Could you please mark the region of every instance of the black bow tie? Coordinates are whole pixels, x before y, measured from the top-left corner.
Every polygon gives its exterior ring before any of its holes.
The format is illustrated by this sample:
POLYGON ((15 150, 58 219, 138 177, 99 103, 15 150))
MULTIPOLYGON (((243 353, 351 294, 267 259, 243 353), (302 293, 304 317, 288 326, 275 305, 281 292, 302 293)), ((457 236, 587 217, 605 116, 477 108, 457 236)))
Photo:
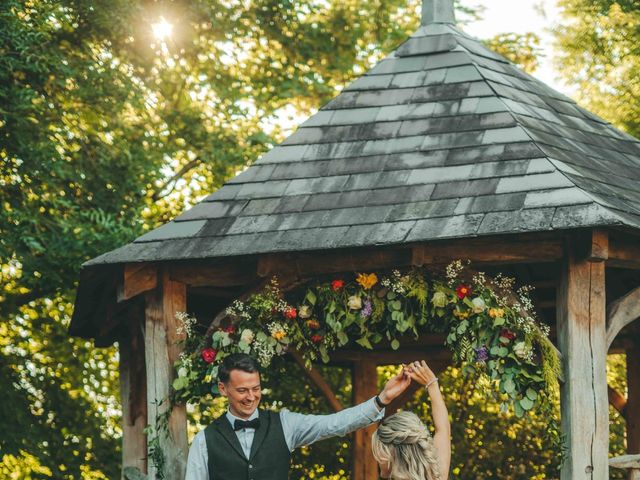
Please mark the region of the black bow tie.
POLYGON ((259 418, 255 418, 255 419, 247 421, 241 420, 237 420, 239 419, 234 420, 234 431, 240 430, 246 428, 250 428, 255 429, 259 428, 260 422, 259 418))

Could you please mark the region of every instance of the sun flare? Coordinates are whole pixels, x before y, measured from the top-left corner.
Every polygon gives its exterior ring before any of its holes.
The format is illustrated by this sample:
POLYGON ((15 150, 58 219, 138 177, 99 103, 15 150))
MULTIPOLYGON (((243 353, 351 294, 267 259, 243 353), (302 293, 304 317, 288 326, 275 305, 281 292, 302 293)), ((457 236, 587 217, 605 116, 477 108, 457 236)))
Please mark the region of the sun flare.
POLYGON ((164 17, 160 17, 159 22, 152 24, 152 31, 155 38, 161 41, 171 37, 173 30, 173 25, 167 22, 164 17))

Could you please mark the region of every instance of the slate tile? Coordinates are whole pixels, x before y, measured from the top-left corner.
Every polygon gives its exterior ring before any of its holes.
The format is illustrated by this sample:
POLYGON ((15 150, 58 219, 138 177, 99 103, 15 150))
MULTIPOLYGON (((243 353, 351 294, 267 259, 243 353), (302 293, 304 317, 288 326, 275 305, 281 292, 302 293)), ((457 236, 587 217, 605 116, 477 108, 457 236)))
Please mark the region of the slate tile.
POLYGON ((411 99, 413 95, 414 89, 410 88, 405 89, 397 89, 375 90, 359 92, 357 99, 353 106, 356 107, 370 107, 388 105, 395 105, 408 103, 411 99))
POLYGON ((423 85, 423 82, 428 72, 424 71, 419 71, 415 72, 410 72, 398 74, 394 75, 390 85, 393 88, 407 88, 421 86, 423 85))
POLYGON ((350 227, 341 243, 344 246, 382 245, 394 244, 403 242, 407 234, 416 223, 412 221, 403 221, 405 222, 383 223, 364 225, 359 225, 350 227))
POLYGON ((356 108, 344 110, 336 110, 331 121, 331 125, 344 125, 368 123, 376 121, 376 118, 381 110, 381 107, 367 107, 363 108, 356 108))
POLYGON ((523 128, 519 126, 514 127, 493 129, 485 131, 482 141, 484 144, 503 143, 509 143, 529 141, 531 138, 523 128))
POLYGON ((185 237, 196 235, 201 228, 205 225, 206 220, 193 220, 191 221, 174 222, 172 221, 139 237, 134 241, 138 243, 185 237))
POLYGON ((242 213, 244 215, 256 215, 269 214, 275 212, 280 200, 278 197, 274 197, 268 198, 253 199, 247 202, 245 207, 242 213))
POLYGON ((447 72, 446 77, 444 81, 446 83, 457 83, 477 81, 482 80, 482 77, 475 66, 471 65, 464 65, 466 66, 455 67, 449 68, 447 72))
POLYGON ((387 88, 391 85, 392 87, 397 85, 392 84, 391 82, 394 77, 393 73, 385 75, 366 75, 361 77, 346 87, 343 91, 366 90, 375 90, 387 88))
POLYGON ((302 159, 308 147, 307 145, 295 145, 291 146, 279 146, 275 147, 257 160, 254 165, 282 162, 298 161, 302 159))
MULTIPOLYGON (((465 176, 468 178, 482 178, 503 177, 517 175, 523 175, 528 173, 528 168, 531 161, 527 159, 523 160, 515 160, 495 162, 485 162, 472 165, 466 165, 469 169, 469 174, 465 176)), ((556 169, 552 167, 546 171, 553 171, 556 169)), ((448 167, 452 169, 456 167, 448 167)))
POLYGON ((389 221, 420 220, 420 219, 440 217, 453 215, 459 199, 447 199, 430 201, 407 203, 392 206, 385 220, 389 221))
POLYGON ((501 178, 497 188, 496 193, 504 193, 520 191, 530 191, 557 188, 570 187, 574 186, 572 182, 567 179, 562 173, 556 171, 551 173, 529 175, 501 178))
POLYGON ((322 107, 322 110, 335 110, 348 108, 352 108, 356 106, 356 102, 360 93, 356 91, 343 91, 339 95, 322 107))
POLYGON ((497 97, 484 97, 478 99, 477 106, 475 110, 475 114, 481 114, 506 111, 509 109, 505 104, 505 100, 497 97))
POLYGON ((418 56, 416 57, 411 57, 401 58, 397 57, 384 59, 367 72, 371 75, 392 74, 404 72, 423 70, 428 59, 428 56, 418 56))
POLYGON ((490 212, 486 214, 477 232, 479 235, 486 234, 507 233, 525 231, 542 231, 550 229, 555 210, 555 208, 538 208, 536 209, 501 212, 490 212))
POLYGON ((226 234, 231 226, 236 220, 236 218, 230 217, 225 218, 207 220, 203 228, 199 230, 196 234, 192 235, 193 237, 210 236, 221 236, 226 234))
POLYGON ((485 134, 485 131, 467 131, 469 132, 451 133, 444 133, 424 136, 424 140, 421 146, 421 150, 425 150, 460 147, 480 145, 485 134))
POLYGON ((197 204, 174 219, 177 222, 191 220, 195 220, 219 218, 237 216, 243 209, 247 203, 246 201, 240 201, 236 202, 232 201, 219 201, 217 202, 202 202, 197 204))
POLYGON ((231 184, 225 184, 220 188, 204 199, 205 202, 221 201, 226 200, 233 200, 241 189, 243 185, 239 184, 235 185, 231 184))
POLYGON ((296 251, 322 249, 330 249, 339 246, 350 227, 345 226, 343 227, 332 227, 297 230, 291 230, 284 232, 278 240, 277 251, 296 251))
POLYGON ((438 69, 440 68, 457 66, 471 63, 469 56, 465 52, 457 51, 452 51, 450 52, 433 54, 426 57, 426 69, 438 69))
POLYGON ((444 166, 448 154, 448 150, 436 150, 438 151, 420 152, 411 152, 389 155, 386 161, 385 169, 391 170, 396 169, 412 169, 444 166))
POLYGON ((461 198, 458 202, 454 213, 457 215, 475 213, 483 213, 495 211, 499 211, 520 210, 524 205, 526 193, 513 193, 515 194, 489 195, 470 197, 461 198))
POLYGON ((320 126, 326 125, 330 124, 331 119, 334 113, 334 110, 320 110, 311 116, 300 125, 300 128, 320 126))
MULTIPOLYGON (((228 227, 227 234, 230 235, 250 234, 260 232, 278 230, 278 226, 282 221, 282 215, 261 215, 259 216, 255 216, 239 217, 228 227)), ((216 235, 212 231, 211 236, 216 235)))
POLYGON ((487 195, 496 193, 496 188, 500 180, 496 178, 484 179, 441 183, 437 185, 431 197, 432 199, 472 197, 474 196, 487 195))
POLYGON ((405 241, 409 242, 442 238, 456 238, 470 236, 475 236, 477 230, 483 218, 484 214, 474 214, 470 215, 463 215, 447 217, 433 218, 416 221, 415 225, 406 237, 405 241))
POLYGON ((415 103, 442 100, 447 100, 460 99, 468 96, 472 83, 466 83, 452 84, 434 85, 419 87, 413 90, 414 94, 410 101, 415 103))
POLYGON ((268 181, 270 182, 258 183, 252 183, 242 184, 240 190, 237 195, 237 199, 248 199, 260 197, 275 197, 283 195, 288 186, 291 181, 268 181))
POLYGON ((376 119, 378 121, 392 121, 404 119, 421 118, 430 116, 434 113, 437 106, 435 103, 426 103, 422 104, 413 104, 394 106, 387 106, 381 107, 376 119))
POLYGON ((455 37, 450 34, 443 34, 445 35, 411 38, 404 43, 396 50, 396 54, 400 57, 404 57, 416 55, 430 54, 442 52, 447 52, 457 47, 458 43, 455 37))
POLYGON ((540 207, 547 207, 551 206, 570 205, 589 203, 593 201, 591 198, 580 189, 576 187, 571 187, 565 188, 551 190, 539 191, 527 193, 525 203, 525 208, 540 207))
POLYGON ((345 142, 309 145, 303 159, 304 161, 311 160, 333 159, 338 158, 356 157, 363 156, 367 141, 356 141, 354 142, 345 142))
POLYGON ((369 155, 397 152, 404 152, 416 150, 420 148, 423 141, 423 136, 411 136, 409 137, 402 137, 383 140, 373 140, 367 141, 362 153, 369 155))
POLYGON ((426 134, 431 133, 435 133, 450 132, 459 130, 458 125, 461 119, 457 117, 445 117, 443 118, 437 118, 414 120, 407 120, 403 122, 398 132, 398 136, 409 136, 426 134))
POLYGON ((469 175, 474 167, 473 165, 462 165, 460 166, 438 167, 422 169, 416 169, 411 171, 411 176, 407 183, 413 184, 430 183, 438 183, 455 181, 468 179, 469 175))
POLYGON ((347 174, 342 176, 330 177, 324 177, 305 179, 295 179, 290 181, 286 189, 283 193, 285 196, 292 195, 300 195, 317 193, 329 191, 338 191, 342 189, 350 178, 347 174))
POLYGON ((367 200, 368 204, 373 205, 384 205, 404 203, 425 201, 430 199, 436 186, 432 184, 430 185, 405 185, 392 188, 388 188, 376 190, 371 193, 367 200))
POLYGON ((229 180, 227 183, 231 184, 253 182, 259 182, 268 180, 270 178, 271 174, 276 167, 272 164, 267 164, 263 165, 253 165, 229 180))
POLYGON ((601 206, 596 204, 585 205, 558 207, 553 217, 552 226, 555 229, 610 225, 617 225, 622 223, 615 214, 601 206))

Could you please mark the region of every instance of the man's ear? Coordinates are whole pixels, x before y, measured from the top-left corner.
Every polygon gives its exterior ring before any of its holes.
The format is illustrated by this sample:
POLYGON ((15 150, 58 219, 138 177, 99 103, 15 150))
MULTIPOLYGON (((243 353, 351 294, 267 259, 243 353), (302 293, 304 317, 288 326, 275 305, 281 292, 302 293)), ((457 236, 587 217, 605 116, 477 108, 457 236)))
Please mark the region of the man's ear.
POLYGON ((228 397, 225 384, 223 382, 219 381, 218 384, 218 389, 221 395, 225 397, 228 397))

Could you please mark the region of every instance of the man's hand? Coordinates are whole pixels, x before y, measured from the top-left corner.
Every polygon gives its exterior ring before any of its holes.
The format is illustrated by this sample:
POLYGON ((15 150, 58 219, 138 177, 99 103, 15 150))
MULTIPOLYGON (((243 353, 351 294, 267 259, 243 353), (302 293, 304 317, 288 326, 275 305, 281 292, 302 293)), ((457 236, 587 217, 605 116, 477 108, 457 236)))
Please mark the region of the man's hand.
POLYGON ((385 405, 390 403, 402 393, 404 392, 411 382, 411 378, 403 368, 397 375, 393 377, 386 383, 382 392, 378 396, 385 405))

